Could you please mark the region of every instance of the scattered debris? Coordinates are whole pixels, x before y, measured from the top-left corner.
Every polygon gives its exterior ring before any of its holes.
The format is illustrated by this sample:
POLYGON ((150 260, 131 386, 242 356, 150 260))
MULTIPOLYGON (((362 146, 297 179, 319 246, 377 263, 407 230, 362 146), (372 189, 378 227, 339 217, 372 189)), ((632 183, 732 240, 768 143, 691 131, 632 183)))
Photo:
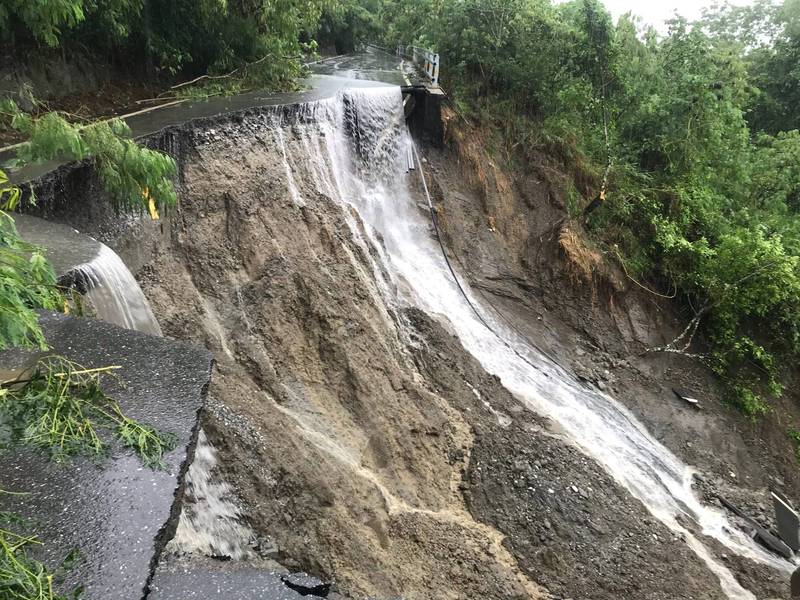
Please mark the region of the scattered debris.
POLYGON ((697 409, 701 409, 700 403, 693 393, 679 388, 673 388, 673 391, 678 398, 686 402, 691 405, 697 409))
POLYGON ((738 517, 745 521, 751 530, 751 537, 771 551, 785 558, 789 559, 794 556, 793 550, 776 536, 771 533, 721 495, 717 495, 718 498, 725 507, 738 517))

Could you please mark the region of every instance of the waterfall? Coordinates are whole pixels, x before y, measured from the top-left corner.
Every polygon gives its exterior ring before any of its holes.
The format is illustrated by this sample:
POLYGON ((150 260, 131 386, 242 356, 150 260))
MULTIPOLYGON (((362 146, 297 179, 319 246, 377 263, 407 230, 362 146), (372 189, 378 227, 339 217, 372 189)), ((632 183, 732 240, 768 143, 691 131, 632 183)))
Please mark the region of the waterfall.
POLYGON ((242 522, 242 516, 231 488, 225 481, 216 477, 214 472, 217 462, 217 451, 208 439, 202 428, 199 433, 195 455, 186 477, 187 489, 184 499, 175 536, 168 543, 167 550, 174 554, 191 554, 235 560, 245 560, 254 556, 252 549, 257 535, 242 522))
POLYGON ((162 332, 140 287, 130 271, 118 255, 107 246, 90 237, 79 233, 71 227, 25 215, 14 215, 16 227, 23 240, 43 248, 62 284, 73 287, 82 294, 89 313, 97 319, 123 327, 161 337, 162 332))
MULTIPOLYGON (((703 505, 692 491, 693 470, 657 441, 624 405, 603 392, 582 385, 575 376, 548 359, 494 316, 462 280, 464 294, 456 283, 430 230, 430 219, 417 208, 425 199, 419 176, 408 174, 407 146, 413 143, 406 129, 400 88, 389 87, 345 90, 337 98, 311 103, 277 124, 291 130, 295 142, 307 151, 297 150, 289 190, 314 188, 346 207, 346 216, 354 208, 366 225, 366 240, 354 218, 350 222, 352 233, 360 243, 373 245, 373 273, 388 308, 412 304, 445 323, 472 355, 528 408, 557 422, 583 452, 597 461, 614 479, 645 505, 649 512, 682 538, 718 577, 723 590, 730 598, 754 600, 755 596, 740 586, 728 568, 715 559, 699 538, 680 523, 687 522, 736 553, 788 573, 794 565, 771 554, 730 524, 722 511, 703 505)), ((280 136, 281 150, 286 157, 289 141, 280 136)))

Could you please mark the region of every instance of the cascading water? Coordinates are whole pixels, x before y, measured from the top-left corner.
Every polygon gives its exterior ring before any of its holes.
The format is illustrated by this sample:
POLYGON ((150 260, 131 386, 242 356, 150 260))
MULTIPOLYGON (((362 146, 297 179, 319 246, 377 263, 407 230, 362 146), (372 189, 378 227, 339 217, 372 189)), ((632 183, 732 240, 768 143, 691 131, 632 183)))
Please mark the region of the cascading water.
POLYGON ((142 290, 129 270, 118 255, 105 245, 67 226, 24 215, 14 215, 16 227, 22 238, 28 242, 44 248, 47 256, 63 282, 74 287, 84 295, 84 300, 93 316, 103 321, 115 324, 123 328, 135 330, 157 336, 163 335, 161 329, 142 290))
MULTIPOLYGON (((487 371, 500 377, 504 385, 532 410, 554 419, 583 451, 596 460, 656 517, 681 536, 719 578, 723 591, 732 599, 754 599, 689 529, 718 540, 731 551, 787 573, 794 566, 772 555, 730 524, 722 512, 703 505, 692 491, 693 470, 655 440, 627 409, 608 395, 581 385, 575 377, 548 359, 492 315, 468 289, 458 287, 431 232, 429 218, 418 210, 424 183, 417 175, 409 175, 406 149, 412 142, 405 125, 401 92, 397 87, 346 90, 336 98, 309 104, 275 127, 290 127, 299 146, 293 153, 293 168, 286 167, 290 190, 313 188, 348 207, 355 208, 366 226, 366 241, 355 218, 350 219, 352 234, 375 251, 364 254, 374 257, 374 275, 387 305, 412 304, 448 323, 466 349, 478 359, 487 371), (294 179, 304 178, 303 185, 294 179)), ((280 135, 284 159, 289 155, 288 144, 280 135)))
POLYGON ((208 440, 202 428, 199 433, 195 455, 186 477, 187 489, 175 535, 166 547, 168 551, 177 554, 192 554, 236 560, 242 560, 254 557, 252 547, 256 537, 255 533, 241 522, 241 512, 236 503, 229 484, 214 477, 214 469, 217 463, 216 450, 208 440))

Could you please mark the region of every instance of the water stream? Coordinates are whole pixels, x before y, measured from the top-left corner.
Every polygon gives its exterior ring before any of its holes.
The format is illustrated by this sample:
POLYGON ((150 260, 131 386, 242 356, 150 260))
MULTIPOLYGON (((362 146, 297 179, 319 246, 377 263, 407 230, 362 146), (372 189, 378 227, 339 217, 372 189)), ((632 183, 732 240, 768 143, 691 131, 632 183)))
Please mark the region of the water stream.
MULTIPOLYGON (((573 375, 548 359, 487 310, 462 280, 466 295, 481 314, 479 319, 453 279, 430 228, 430 220, 417 206, 427 203, 419 174, 409 174, 406 149, 411 142, 404 120, 400 88, 345 90, 337 98, 311 103, 284 124, 293 137, 280 137, 283 156, 293 155, 293 168, 286 167, 290 190, 314 188, 344 205, 355 208, 367 227, 367 241, 377 248, 374 278, 391 280, 378 283, 387 306, 414 305, 446 323, 470 353, 478 359, 487 371, 500 377, 504 385, 529 408, 558 422, 569 437, 668 527, 681 536, 716 575, 729 598, 753 600, 756 596, 741 587, 727 567, 714 558, 699 536, 692 534, 684 524, 693 523, 692 529, 720 541, 728 550, 788 573, 794 566, 768 552, 729 523, 724 513, 701 503, 692 491, 693 469, 660 444, 624 406, 608 395, 581 384, 573 375)), ((362 230, 352 218, 351 230, 358 239, 362 230)))
POLYGON ((26 241, 41 247, 63 283, 73 286, 82 294, 89 313, 98 319, 122 327, 158 336, 163 334, 139 285, 120 257, 104 244, 68 226, 25 215, 14 215, 15 223, 20 236, 26 241))

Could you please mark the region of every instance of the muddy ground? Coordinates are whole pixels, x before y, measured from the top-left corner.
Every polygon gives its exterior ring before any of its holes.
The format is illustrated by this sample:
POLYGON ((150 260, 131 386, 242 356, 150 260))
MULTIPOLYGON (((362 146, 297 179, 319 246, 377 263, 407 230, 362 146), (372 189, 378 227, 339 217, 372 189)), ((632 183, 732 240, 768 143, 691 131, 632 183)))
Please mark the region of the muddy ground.
MULTIPOLYGON (((136 239, 118 240, 118 248, 137 252, 137 275, 167 336, 199 342, 214 351, 217 360, 205 426, 221 457, 220 471, 240 496, 250 527, 277 546, 282 565, 330 579, 349 597, 424 599, 591 598, 724 598, 716 578, 687 547, 547 422, 526 410, 437 323, 417 310, 390 311, 385 308, 362 247, 351 236, 342 207, 307 183, 301 183, 304 207, 292 202, 278 148, 254 116, 217 129, 214 138, 197 131, 182 162, 181 206, 143 253, 136 239)), ((772 477, 781 477, 788 492, 797 491, 798 479, 788 460, 774 461, 787 450, 767 424, 752 426, 718 402, 713 379, 699 366, 661 357, 639 357, 640 350, 671 335, 681 324, 670 311, 620 286, 613 305, 573 272, 552 226, 565 216, 556 185, 535 173, 497 182, 485 177, 455 144, 448 151, 425 150, 448 242, 480 288, 542 347, 594 383, 608 388, 634 409, 665 444, 718 480, 717 487, 746 484, 739 496, 757 505, 772 477), (671 396, 670 385, 689 385, 704 396, 704 411, 694 413, 671 396)), ((760 598, 787 597, 785 581, 746 562, 738 570, 760 598)), ((302 182, 303 160, 292 166, 302 182)), ((287 129, 287 143, 299 145, 287 129)))
MULTIPOLYGON (((790 384, 786 396, 773 401, 773 411, 755 422, 725 403, 719 382, 703 362, 673 355, 648 351, 671 342, 689 323, 677 303, 647 291, 619 268, 618 263, 592 246, 580 220, 569 219, 563 166, 541 155, 526 169, 505 173, 485 147, 474 141, 483 137, 479 131, 466 130, 453 115, 445 149, 427 148, 428 174, 451 257, 489 304, 526 337, 589 384, 609 392, 626 404, 660 441, 698 471, 697 493, 709 503, 720 506, 719 495, 726 497, 767 528, 775 527, 770 491, 775 490, 795 499, 800 497, 800 472, 787 429, 800 421, 800 406, 790 384), (673 389, 689 390, 702 401, 699 409, 679 400, 673 389)), ((773 578, 751 564, 732 564, 742 582, 773 578)), ((759 597, 786 594, 785 583, 779 579, 755 585, 759 597)), ((700 335, 693 351, 705 351, 700 335)), ((729 562, 736 562, 719 549, 718 554, 729 562)))

